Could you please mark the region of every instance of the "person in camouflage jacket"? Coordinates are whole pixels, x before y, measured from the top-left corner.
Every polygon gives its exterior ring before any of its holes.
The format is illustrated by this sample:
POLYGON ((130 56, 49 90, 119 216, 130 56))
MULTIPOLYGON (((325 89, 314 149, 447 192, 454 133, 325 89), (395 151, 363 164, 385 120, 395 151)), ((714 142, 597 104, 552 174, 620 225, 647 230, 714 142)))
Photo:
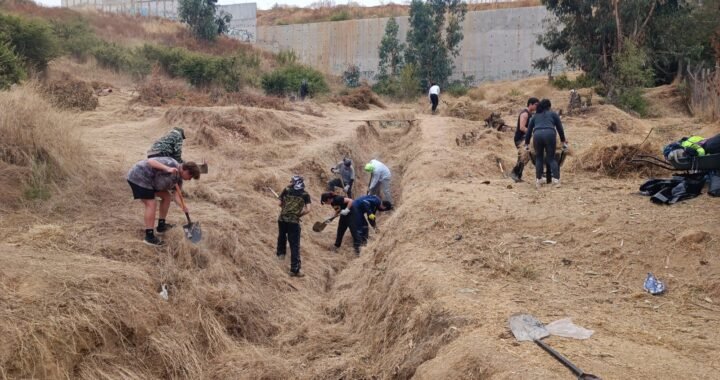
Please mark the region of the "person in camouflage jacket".
POLYGON ((309 213, 311 200, 309 195, 305 190, 304 179, 297 175, 292 177, 290 185, 283 190, 279 197, 279 204, 281 211, 278 220, 279 233, 277 243, 277 257, 282 261, 285 257, 287 244, 290 244, 291 258, 290 275, 296 277, 303 277, 300 271, 301 267, 300 248, 300 235, 301 231, 300 222, 300 218, 309 213))
POLYGON ((183 162, 182 157, 181 159, 183 141, 185 137, 183 128, 175 127, 167 134, 156 141, 152 146, 148 152, 148 158, 161 157, 168 157, 172 158, 179 163, 183 162))

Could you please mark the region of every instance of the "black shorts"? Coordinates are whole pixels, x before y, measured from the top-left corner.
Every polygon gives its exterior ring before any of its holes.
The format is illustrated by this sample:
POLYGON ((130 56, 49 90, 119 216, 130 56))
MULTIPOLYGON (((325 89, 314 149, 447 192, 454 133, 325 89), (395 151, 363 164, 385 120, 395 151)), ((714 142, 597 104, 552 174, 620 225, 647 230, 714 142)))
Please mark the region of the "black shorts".
POLYGON ((155 199, 155 192, 154 190, 141 187, 133 183, 128 180, 128 182, 132 190, 134 199, 155 199))

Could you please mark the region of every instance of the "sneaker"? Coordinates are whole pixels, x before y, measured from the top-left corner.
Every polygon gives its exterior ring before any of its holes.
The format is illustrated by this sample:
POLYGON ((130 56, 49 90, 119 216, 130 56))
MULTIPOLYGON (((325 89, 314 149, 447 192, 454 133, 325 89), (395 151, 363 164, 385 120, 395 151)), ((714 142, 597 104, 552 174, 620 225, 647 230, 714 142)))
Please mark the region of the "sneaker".
POLYGON ((280 255, 277 255, 278 260, 282 261, 283 260, 284 260, 286 255, 284 254, 280 255))
POLYGON ((510 178, 515 182, 517 183, 522 182, 522 179, 518 176, 516 172, 512 171, 510 174, 510 178))
POLYGON ((555 188, 559 188, 560 186, 560 180, 558 179, 553 178, 552 181, 552 186, 555 188))
POLYGON ((541 179, 536 179, 536 189, 539 190, 540 190, 543 184, 543 180, 541 179))
POLYGON ((158 234, 162 234, 175 227, 175 224, 170 224, 166 223, 166 224, 157 226, 156 231, 158 234))
POLYGON ((146 244, 152 246, 161 246, 165 244, 164 242, 157 237, 153 235, 149 236, 146 236, 143 241, 146 244))
POLYGON ((293 271, 291 270, 287 273, 289 273, 290 277, 303 277, 305 276, 304 273, 299 270, 297 271, 293 271))

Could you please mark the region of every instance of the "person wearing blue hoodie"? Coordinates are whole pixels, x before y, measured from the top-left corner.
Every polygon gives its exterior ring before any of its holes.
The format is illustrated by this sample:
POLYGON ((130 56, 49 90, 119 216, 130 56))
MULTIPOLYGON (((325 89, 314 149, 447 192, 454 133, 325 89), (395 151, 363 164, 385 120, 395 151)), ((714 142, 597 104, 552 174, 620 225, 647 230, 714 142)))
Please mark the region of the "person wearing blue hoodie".
POLYGON ((350 227, 355 233, 356 239, 353 239, 353 244, 356 256, 360 254, 360 246, 366 244, 369 234, 368 224, 377 230, 376 219, 376 213, 379 211, 390 211, 393 207, 392 203, 386 200, 382 200, 378 197, 374 195, 367 195, 353 200, 349 206, 350 210, 350 227))

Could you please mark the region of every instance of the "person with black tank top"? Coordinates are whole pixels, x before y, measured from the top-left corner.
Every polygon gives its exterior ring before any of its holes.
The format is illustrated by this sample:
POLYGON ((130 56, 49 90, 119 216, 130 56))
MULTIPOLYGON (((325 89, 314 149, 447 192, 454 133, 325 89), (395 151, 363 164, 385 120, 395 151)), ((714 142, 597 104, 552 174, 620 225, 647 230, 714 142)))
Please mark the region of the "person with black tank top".
POLYGON ((527 131, 527 127, 534 112, 536 111, 539 100, 534 97, 528 99, 526 108, 522 110, 518 116, 516 129, 514 137, 514 142, 517 149, 518 157, 517 162, 510 175, 515 182, 522 182, 522 176, 525 165, 529 162, 529 153, 524 149, 523 144, 527 131))
POLYGON ((559 164, 555 157, 555 153, 558 134, 563 145, 561 149, 566 150, 568 141, 565 136, 563 126, 557 113, 551 110, 551 102, 547 99, 542 99, 538 105, 536 115, 530 120, 525 138, 525 150, 529 151, 530 140, 532 137, 535 152, 536 186, 539 189, 542 185, 543 170, 546 162, 550 167, 552 175, 552 182, 554 187, 560 187, 560 175, 559 164))

